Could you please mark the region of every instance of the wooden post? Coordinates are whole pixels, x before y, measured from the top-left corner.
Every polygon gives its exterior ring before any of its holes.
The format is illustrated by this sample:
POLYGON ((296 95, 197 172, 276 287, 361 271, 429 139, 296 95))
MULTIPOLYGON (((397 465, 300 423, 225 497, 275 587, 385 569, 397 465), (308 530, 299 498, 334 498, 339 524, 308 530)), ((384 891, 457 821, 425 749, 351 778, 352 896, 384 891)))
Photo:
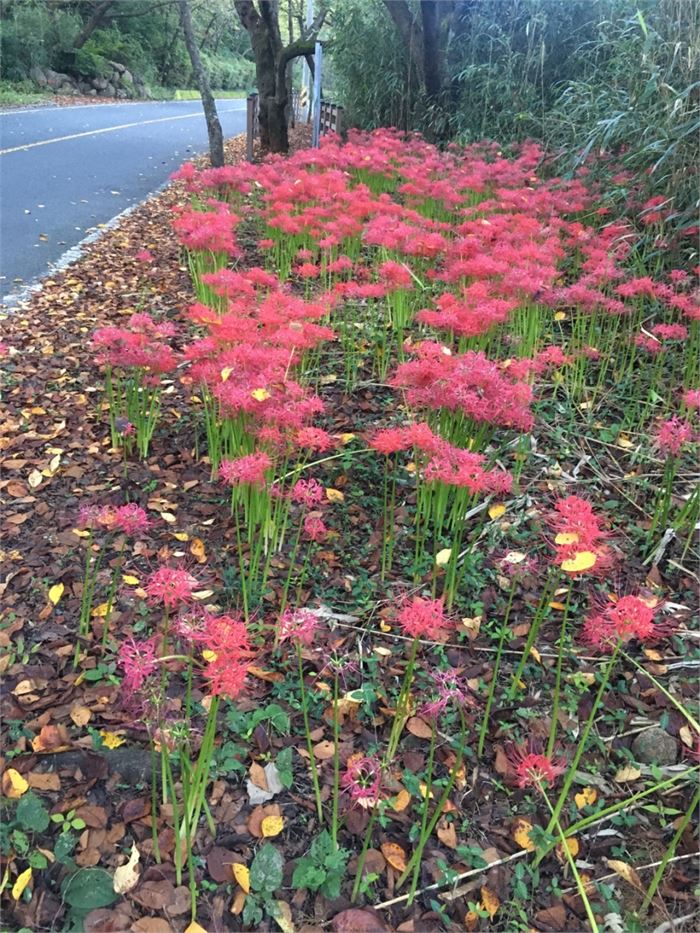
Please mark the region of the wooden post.
POLYGON ((342 106, 338 105, 336 109, 336 132, 339 137, 342 137, 344 129, 343 124, 344 109, 342 106))
POLYGON ((247 160, 253 163, 254 139, 256 135, 258 93, 253 93, 247 96, 247 160))

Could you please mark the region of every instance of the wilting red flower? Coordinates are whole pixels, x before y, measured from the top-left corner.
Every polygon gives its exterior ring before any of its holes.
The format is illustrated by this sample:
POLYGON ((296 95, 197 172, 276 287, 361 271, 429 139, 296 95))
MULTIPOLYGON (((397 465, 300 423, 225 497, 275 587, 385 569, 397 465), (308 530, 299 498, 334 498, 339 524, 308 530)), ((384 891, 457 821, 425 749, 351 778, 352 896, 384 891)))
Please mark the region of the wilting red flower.
POLYGON ((309 646, 312 642, 319 623, 319 617, 312 611, 302 608, 291 610, 286 610, 280 617, 278 623, 278 639, 280 643, 289 640, 309 646))
POLYGON ((310 514, 305 516, 303 524, 303 528, 304 532, 309 539, 315 542, 319 543, 325 540, 328 534, 328 529, 322 519, 316 515, 310 514))
POLYGON ((155 603, 160 603, 166 608, 170 610, 180 605, 191 601, 198 582, 190 573, 183 569, 166 566, 161 566, 147 579, 145 588, 148 598, 155 603))
POLYGON ((406 603, 399 613, 397 620, 403 631, 412 638, 423 638, 429 640, 435 640, 443 633, 449 622, 444 612, 444 604, 442 599, 430 600, 415 596, 411 601, 406 603))
POLYGON ((566 764, 563 760, 554 758, 543 754, 536 749, 532 742, 526 746, 519 746, 511 745, 507 752, 507 756, 516 773, 517 783, 520 788, 535 787, 541 790, 543 782, 553 784, 558 776, 566 770, 566 764))
POLYGON ((587 617, 584 623, 581 637, 584 642, 600 650, 609 652, 619 642, 624 644, 630 641, 653 642, 671 633, 674 629, 667 624, 655 622, 654 616, 659 607, 650 605, 644 600, 635 596, 629 595, 616 600, 610 600, 602 609, 587 617))
POLYGON ((126 534, 134 534, 142 532, 148 529, 150 522, 146 512, 133 502, 122 506, 99 505, 82 506, 79 511, 78 523, 81 528, 96 529, 101 528, 109 532, 120 531, 126 534))
POLYGON ((676 416, 662 423, 655 437, 655 443, 660 452, 668 456, 679 456, 683 448, 694 441, 693 425, 689 422, 676 416))
POLYGON ((352 758, 348 761, 347 768, 341 779, 341 786, 348 791, 353 801, 370 801, 378 799, 382 781, 382 765, 378 758, 371 757, 362 757, 358 758, 352 758))
POLYGON ((421 711, 421 715, 431 718, 435 718, 443 712, 452 701, 459 706, 473 706, 476 702, 471 693, 465 679, 453 670, 435 671, 431 674, 437 694, 436 698, 425 705, 421 711))
POLYGON ((155 636, 147 640, 137 642, 133 637, 125 639, 120 645, 118 653, 118 662, 125 674, 122 686, 126 694, 138 691, 150 675, 157 670, 158 664, 156 657, 156 646, 157 640, 155 636))

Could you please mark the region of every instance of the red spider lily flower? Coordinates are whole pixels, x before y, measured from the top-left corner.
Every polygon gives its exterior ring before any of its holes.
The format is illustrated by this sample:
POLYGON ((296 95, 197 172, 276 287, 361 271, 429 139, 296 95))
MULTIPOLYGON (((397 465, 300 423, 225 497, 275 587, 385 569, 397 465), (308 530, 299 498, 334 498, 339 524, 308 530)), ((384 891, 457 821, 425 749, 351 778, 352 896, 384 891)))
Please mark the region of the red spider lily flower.
POLYGON ((231 460, 222 460, 219 469, 219 477, 229 486, 248 485, 259 487, 265 486, 267 482, 267 471, 272 467, 272 462, 268 454, 263 452, 247 455, 231 460))
POLYGON ((155 257, 149 250, 145 249, 140 249, 135 255, 135 259, 140 262, 145 263, 149 263, 153 261, 155 257))
POLYGON ((319 452, 324 452, 335 448, 339 442, 323 429, 316 428, 311 426, 307 426, 300 429, 297 433, 295 439, 295 443, 301 448, 319 452))
POLYGON ((516 772, 517 785, 522 788, 533 787, 541 790, 543 783, 554 784, 558 776, 566 771, 566 762, 562 759, 558 759, 543 754, 537 750, 533 742, 525 746, 519 746, 511 745, 506 752, 509 762, 516 772))
POLYGON ((125 676, 121 686, 127 694, 139 691, 149 676, 157 670, 158 664, 156 653, 157 638, 155 636, 147 640, 137 641, 133 638, 128 638, 120 645, 118 653, 118 664, 124 671, 125 676))
POLYGON ((122 506, 114 506, 110 505, 100 506, 95 505, 83 506, 79 509, 78 523, 80 528, 89 528, 93 530, 100 528, 111 532, 120 531, 126 534, 133 534, 140 533, 148 529, 151 524, 146 512, 133 502, 122 506))
POLYGON ((200 584, 190 573, 183 569, 166 566, 161 566, 155 572, 151 574, 146 582, 145 588, 148 599, 154 603, 163 605, 166 609, 171 610, 182 604, 188 603, 192 600, 194 591, 200 584))
POLYGON ((668 456, 679 456, 684 448, 695 440, 692 423, 675 416, 662 423, 655 436, 655 443, 660 452, 668 456))
POLYGON ((358 802, 367 801, 376 801, 380 793, 382 782, 382 766, 379 758, 369 757, 359 757, 353 756, 348 761, 346 770, 341 779, 341 786, 349 793, 352 800, 358 802))
POLYGON ((558 501, 555 505, 555 512, 549 517, 550 525, 555 531, 556 561, 567 574, 573 575, 589 572, 599 573, 609 567, 612 559, 610 549, 603 544, 607 536, 600 526, 600 519, 596 516, 590 503, 576 496, 570 496, 558 501))
POLYGON ((247 674, 247 665, 241 661, 224 657, 218 657, 210 662, 204 672, 213 696, 223 696, 233 699, 239 696, 244 688, 247 674))
POLYGON ((290 492, 290 497, 293 502, 300 504, 308 508, 318 505, 325 501, 324 487, 316 479, 312 478, 308 480, 301 479, 297 481, 290 492))
POLYGON ((444 603, 442 599, 430 600, 415 596, 410 602, 405 603, 398 615, 397 621, 405 634, 412 638, 421 638, 429 640, 435 640, 443 635, 450 622, 444 611, 444 603))
POLYGON ((438 695, 421 709, 420 715, 430 718, 436 718, 443 713, 450 703, 455 703, 459 706, 475 706, 476 702, 464 678, 459 676, 457 672, 453 670, 437 671, 431 674, 437 694, 438 695))
POLYGON ((313 611, 303 609, 286 610, 280 617, 278 621, 278 639, 280 643, 289 640, 308 646, 312 643, 316 631, 319 625, 319 618, 313 611))
POLYGON ((303 523, 304 534, 312 541, 318 543, 325 541, 328 536, 328 528, 320 517, 316 515, 310 514, 305 516, 303 523))
POLYGON ((674 627, 667 623, 654 621, 654 615, 659 610, 659 605, 651 605, 645 600, 639 597, 629 595, 616 600, 611 600, 600 610, 587 617, 584 623, 581 636, 583 642, 608 653, 619 643, 625 644, 634 639, 643 643, 654 642, 673 633, 674 627))
POLYGON ((684 393, 682 399, 683 403, 687 409, 692 410, 700 409, 700 389, 692 389, 694 390, 689 390, 684 393))

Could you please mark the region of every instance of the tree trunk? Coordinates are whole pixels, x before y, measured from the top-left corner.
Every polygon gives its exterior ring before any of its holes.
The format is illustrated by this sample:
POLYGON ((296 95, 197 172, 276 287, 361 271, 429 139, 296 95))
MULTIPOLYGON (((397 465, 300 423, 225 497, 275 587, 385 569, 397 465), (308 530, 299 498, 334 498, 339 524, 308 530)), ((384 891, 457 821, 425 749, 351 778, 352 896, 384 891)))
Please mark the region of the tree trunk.
POLYGON ((83 28, 74 44, 74 49, 77 50, 83 47, 93 33, 102 22, 109 9, 113 4, 113 0, 102 0, 94 9, 90 18, 83 28))
POLYGON ((189 0, 179 0, 180 19, 186 45, 201 96, 207 127, 209 143, 211 166, 220 167, 224 165, 223 135, 216 107, 207 76, 204 69, 194 35, 190 13, 189 0))

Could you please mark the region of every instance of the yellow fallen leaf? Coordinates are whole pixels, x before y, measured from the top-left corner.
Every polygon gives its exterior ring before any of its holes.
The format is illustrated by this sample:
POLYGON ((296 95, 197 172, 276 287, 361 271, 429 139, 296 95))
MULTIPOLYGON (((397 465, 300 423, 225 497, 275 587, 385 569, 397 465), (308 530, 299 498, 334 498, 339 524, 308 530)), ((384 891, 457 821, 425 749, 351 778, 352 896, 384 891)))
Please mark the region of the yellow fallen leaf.
POLYGON ((617 438, 617 445, 622 448, 627 449, 634 447, 634 442, 631 441, 630 438, 622 434, 617 438))
POLYGON ((558 545, 570 545, 576 543, 579 539, 578 533, 572 532, 560 532, 555 537, 555 543, 558 545))
POLYGON ((274 919, 283 933, 295 933, 295 929, 292 917, 291 908, 287 902, 278 899, 275 903, 274 919))
POLYGON ((109 603, 102 603, 94 608, 91 613, 92 617, 103 618, 107 616, 110 610, 109 603))
POLYGON ((137 577, 130 575, 124 575, 121 581, 128 585, 135 586, 139 585, 140 581, 137 577))
POLYGON ((560 322, 558 321, 563 321, 567 319, 567 316, 565 312, 561 311, 557 311, 554 315, 554 320, 560 322))
POLYGON ((573 558, 563 561, 561 565, 561 569, 568 573, 579 573, 592 568, 597 563, 597 556, 594 552, 588 551, 580 551, 573 558))
POLYGON ((221 371, 220 375, 221 377, 221 381, 224 382, 228 380, 233 371, 233 367, 224 367, 221 371))
POLYGON ((332 503, 339 503, 344 501, 344 493, 337 489, 331 488, 326 488, 325 492, 327 500, 332 503))
POLYGON ((81 538, 85 538, 90 537, 90 531, 73 528, 72 533, 81 538))
MULTIPOLYGON (((580 848, 578 840, 574 837, 570 837, 566 839, 566 844, 570 854, 574 858, 578 855, 580 848)), ((565 857, 563 843, 559 843, 556 848, 557 856, 563 861, 565 857)))
POLYGON ((541 657, 540 653, 536 647, 532 646, 530 649, 530 655, 534 658, 536 662, 541 663, 541 657))
POLYGON ((177 540, 181 542, 185 542, 189 540, 189 535, 185 532, 173 532, 173 537, 177 540))
POLYGON ((104 746, 109 749, 114 749, 119 747, 124 744, 126 740, 123 737, 116 733, 105 730, 101 730, 100 735, 103 741, 104 746))
POLYGON ((167 523, 171 524, 176 522, 176 516, 170 512, 165 511, 160 513, 161 518, 167 523))
POLYGON ((42 474, 38 470, 34 469, 29 473, 28 480, 29 486, 33 489, 38 488, 41 484, 43 480, 42 474))
POLYGON ((217 653, 209 649, 204 649, 202 652, 203 659, 209 663, 211 663, 217 659, 217 653))
POLYGON ((638 889, 642 889, 642 883, 635 869, 630 865, 620 860, 616 860, 606 859, 607 866, 613 871, 630 884, 638 889))
POLYGON ((490 918, 492 919, 500 907, 500 901, 496 894, 489 890, 488 886, 482 886, 480 891, 481 895, 481 900, 483 907, 488 913, 490 918))
POLYGON ((256 401, 263 402, 271 397, 269 392, 264 388, 259 388, 252 391, 251 395, 256 401))
POLYGON ((340 440, 343 445, 350 443, 354 439, 356 435, 350 432, 340 433, 340 440))
POLYGON ((196 559, 198 563, 205 563, 207 559, 205 546, 203 541, 199 538, 193 538, 190 544, 190 552, 196 559))
POLYGON ((72 708, 69 715, 74 724, 79 727, 83 727, 89 722, 92 717, 92 711, 86 706, 78 704, 72 708))
POLYGON ((615 776, 614 780, 617 782, 629 782, 637 780, 641 777, 641 771, 633 766, 627 765, 619 770, 615 776))
POLYGON ((518 819, 515 824, 512 833, 514 841, 524 849, 529 852, 534 851, 536 847, 530 838, 530 833, 534 826, 528 821, 524 819, 518 819))
POLYGON ((407 866, 406 859, 406 854, 404 850, 400 845, 390 842, 382 844, 380 848, 382 853, 388 864, 398 872, 404 872, 407 866))
POLYGON ((379 626, 381 631, 385 633, 391 632, 392 626, 384 620, 380 620, 379 626))
POLYGON ((49 601, 55 606, 60 600, 64 592, 65 588, 63 583, 53 584, 49 590, 48 595, 49 601))
POLYGON ((451 556, 452 552, 452 548, 446 548, 441 550, 436 554, 435 561, 435 565, 439 567, 445 566, 449 563, 451 556))
POLYGON ((242 864, 236 863, 232 863, 232 870, 234 878, 241 888, 246 894, 250 893, 250 873, 248 867, 242 864))
POLYGON ((411 795, 406 789, 402 788, 397 795, 391 802, 392 809, 397 812, 403 812, 409 804, 411 799, 411 795))
POLYGON ((4 773, 2 779, 2 791, 3 795, 11 799, 18 799, 28 790, 29 784, 19 772, 13 768, 9 768, 4 773))
POLYGON ((499 503, 494 503, 488 510, 488 515, 493 521, 503 515, 506 511, 506 505, 499 503))
POLYGON ((185 928, 184 933, 207 933, 209 932, 195 921, 193 921, 185 928))
POLYGON ((565 611, 566 605, 558 601, 553 601, 549 603, 549 607, 555 610, 560 611, 565 611))
POLYGON ((113 877, 113 890, 118 894, 123 894, 133 889, 139 881, 140 874, 137 870, 137 866, 140 859, 140 853, 135 843, 132 847, 129 859, 125 864, 116 868, 113 877))
POLYGON ((681 740, 686 747, 692 748, 694 744, 693 735, 690 729, 687 725, 682 725, 679 730, 679 736, 681 740))
POLYGON ((585 787, 582 791, 576 794, 574 798, 576 805, 579 810, 588 805, 592 805, 597 798, 597 791, 591 787, 585 787))
POLYGON ((14 900, 18 901, 25 889, 32 879, 32 868, 30 867, 21 873, 17 878, 12 888, 11 894, 14 900))
POLYGON ((266 838, 277 836, 281 832, 284 827, 284 819, 280 816, 272 815, 264 818, 261 823, 261 832, 263 837, 266 838))

